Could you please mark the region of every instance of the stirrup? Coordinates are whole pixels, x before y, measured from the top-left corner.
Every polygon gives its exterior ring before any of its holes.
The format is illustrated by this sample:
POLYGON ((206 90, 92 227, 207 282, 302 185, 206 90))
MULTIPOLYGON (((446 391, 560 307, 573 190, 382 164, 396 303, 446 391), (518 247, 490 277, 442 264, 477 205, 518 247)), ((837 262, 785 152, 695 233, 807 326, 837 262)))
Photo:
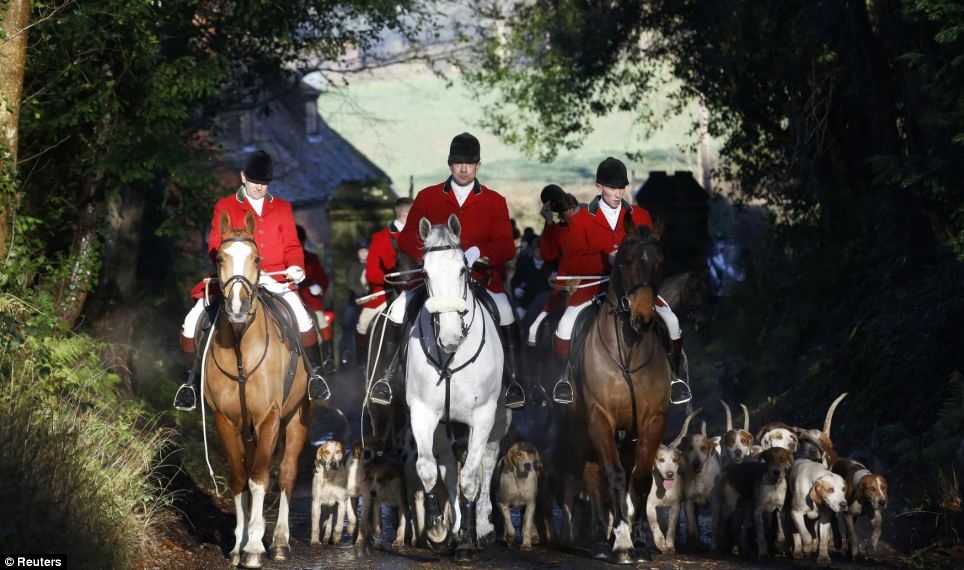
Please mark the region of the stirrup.
POLYGON ((553 389, 553 399, 557 404, 570 405, 573 401, 573 390, 571 382, 567 379, 558 380, 553 389))
POLYGON ((194 387, 190 384, 182 384, 176 393, 174 400, 174 408, 181 411, 193 411, 196 407, 196 403, 197 399, 194 387))
POLYGON ((392 399, 392 390, 389 383, 383 379, 379 379, 373 384, 369 394, 369 400, 373 403, 384 406, 388 406, 391 405, 392 399), (384 386, 384 390, 378 387, 380 386, 384 386))
POLYGON ((326 381, 320 374, 314 374, 309 378, 308 383, 307 392, 309 400, 327 400, 331 398, 331 393, 326 381))
POLYGON ((506 397, 505 407, 509 409, 518 409, 523 407, 526 403, 524 391, 518 382, 513 381, 505 390, 505 399, 506 397), (510 401, 510 393, 512 393, 513 398, 510 401))
POLYGON ((671 390, 670 403, 674 405, 684 404, 692 400, 693 396, 689 386, 685 381, 680 378, 676 378, 671 383, 671 390))

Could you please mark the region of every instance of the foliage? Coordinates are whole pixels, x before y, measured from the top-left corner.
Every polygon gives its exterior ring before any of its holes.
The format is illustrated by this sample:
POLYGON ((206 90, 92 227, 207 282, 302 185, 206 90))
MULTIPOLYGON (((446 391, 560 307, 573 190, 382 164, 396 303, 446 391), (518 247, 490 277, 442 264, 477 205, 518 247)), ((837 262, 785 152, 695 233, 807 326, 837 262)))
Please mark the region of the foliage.
POLYGON ((733 181, 744 199, 763 198, 791 221, 820 221, 821 236, 845 242, 865 228, 893 222, 907 235, 930 232, 959 251, 964 235, 963 198, 957 185, 964 160, 964 59, 964 10, 953 0, 918 0, 911 2, 781 2, 666 0, 601 4, 545 0, 514 5, 503 13, 491 11, 480 27, 485 49, 468 66, 470 80, 484 90, 499 89, 508 105, 493 109, 493 124, 505 137, 548 155, 578 143, 588 124, 586 117, 616 106, 635 108, 645 120, 660 120, 646 110, 646 92, 659 85, 658 67, 667 63, 680 82, 679 104, 703 95, 712 114, 711 133, 725 140, 718 175, 733 181), (879 212, 876 203, 887 205, 889 211, 879 212), (517 117, 512 103, 523 111, 517 117))
POLYGON ((170 431, 158 428, 150 417, 131 403, 122 403, 115 391, 117 376, 103 369, 96 358, 97 343, 83 336, 55 338, 46 324, 57 319, 40 314, 23 301, 7 295, 0 298, 0 366, 4 380, 0 390, 0 445, 5 450, 0 462, 0 480, 7 491, 0 500, 0 510, 17 525, 0 528, 0 546, 5 552, 64 553, 72 568, 127 568, 137 561, 153 526, 169 517, 164 508, 172 500, 157 472, 170 445, 170 431))

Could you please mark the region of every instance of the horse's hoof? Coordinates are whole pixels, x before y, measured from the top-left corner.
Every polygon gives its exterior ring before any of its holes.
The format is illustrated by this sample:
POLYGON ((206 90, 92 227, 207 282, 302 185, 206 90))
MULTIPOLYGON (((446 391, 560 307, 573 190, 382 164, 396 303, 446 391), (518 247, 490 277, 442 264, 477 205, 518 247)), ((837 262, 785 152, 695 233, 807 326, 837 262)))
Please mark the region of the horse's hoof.
POLYGON ((459 544, 456 548, 454 558, 456 562, 469 562, 475 559, 477 550, 471 542, 465 542, 459 544))
POLYGON ((427 534, 426 541, 430 550, 437 554, 444 553, 448 551, 449 547, 448 537, 443 535, 443 538, 440 540, 436 540, 427 534))
POLYGON ((273 547, 271 550, 271 556, 272 560, 281 561, 286 560, 290 557, 291 551, 290 546, 283 546, 279 547, 273 547))
POLYGON ((239 567, 244 568, 262 568, 261 553, 244 553, 239 567))
POLYGON ((479 550, 482 550, 493 544, 496 539, 495 531, 488 533, 485 535, 478 538, 476 542, 479 550))
POLYGON ((634 564, 637 560, 637 554, 638 549, 634 548, 627 548, 627 549, 616 551, 614 554, 614 561, 618 564, 634 564))
POLYGON ((609 558, 609 545, 604 542, 596 542, 590 547, 591 556, 596 559, 605 560, 609 558))
POLYGON ((240 555, 237 553, 231 553, 230 559, 229 563, 232 568, 240 565, 240 555))

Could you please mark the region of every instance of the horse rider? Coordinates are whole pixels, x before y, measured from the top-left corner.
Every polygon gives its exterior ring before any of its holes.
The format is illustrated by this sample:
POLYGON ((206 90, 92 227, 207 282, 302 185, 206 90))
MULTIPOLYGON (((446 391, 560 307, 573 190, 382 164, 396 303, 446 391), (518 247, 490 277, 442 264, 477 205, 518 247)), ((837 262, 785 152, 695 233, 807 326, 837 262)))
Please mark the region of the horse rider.
MULTIPOLYGON (((481 164, 479 140, 467 132, 453 137, 447 161, 451 175, 443 182, 419 191, 408 215, 417 221, 424 217, 434 224, 446 223, 450 214, 456 214, 461 224, 461 243, 468 266, 473 267, 478 260, 491 267, 491 277, 486 284, 486 289, 497 310, 501 336, 505 345, 506 363, 503 379, 505 389, 505 406, 514 409, 524 406, 525 396, 519 381, 521 359, 519 327, 504 287, 506 275, 505 265, 516 255, 506 199, 500 194, 480 184, 476 177, 481 164)), ((407 304, 413 295, 413 291, 405 291, 389 307, 385 333, 385 351, 390 357, 380 361, 376 370, 377 380, 372 385, 369 396, 372 402, 383 405, 390 404, 392 396, 389 382, 400 362, 400 347, 407 304), (382 370, 384 361, 388 361, 388 366, 382 370)), ((422 259, 421 241, 416 224, 406 224, 399 234, 398 241, 401 252, 415 259, 422 259)))
POLYGON ((390 284, 386 284, 385 275, 396 271, 398 250, 397 237, 404 228, 414 200, 407 197, 401 197, 396 200, 394 207, 394 221, 371 236, 369 252, 365 266, 365 275, 368 285, 369 297, 363 306, 355 330, 356 345, 361 354, 365 354, 365 347, 367 347, 367 332, 375 316, 387 307, 388 301, 393 300, 390 296, 395 288, 390 284))
MULTIPOLYGON (((244 169, 240 172, 241 186, 235 193, 220 200, 216 203, 208 241, 209 255, 215 263, 221 243, 219 220, 222 212, 228 212, 232 227, 241 227, 246 213, 252 213, 255 220, 255 240, 261 260, 260 286, 282 297, 294 313, 309 371, 308 394, 310 399, 329 399, 330 389, 321 373, 321 354, 317 348, 318 334, 306 308, 296 290, 295 284, 305 278, 303 249, 299 240, 290 203, 267 192, 273 173, 273 160, 267 152, 259 150, 248 155, 244 169), (276 271, 279 275, 265 275, 276 271)), ((197 364, 194 334, 198 320, 205 311, 204 281, 192 289, 192 298, 198 298, 197 302, 187 315, 182 326, 181 345, 183 352, 191 354, 192 362, 187 381, 180 387, 175 397, 175 408, 187 411, 194 409, 196 402, 196 388, 197 364)))
POLYGON ((305 268, 305 279, 298 283, 298 292, 306 307, 313 313, 320 337, 320 348, 322 356, 322 369, 325 374, 335 373, 336 366, 333 351, 333 332, 325 312, 324 303, 324 296, 329 287, 330 281, 319 256, 314 252, 305 247, 307 242, 306 230, 300 225, 296 225, 296 231, 304 252, 305 268))
MULTIPOLYGON (((567 245, 560 260, 559 275, 600 276, 609 275, 620 243, 625 235, 623 216, 630 215, 635 225, 652 228, 653 223, 648 211, 639 206, 632 206, 622 198, 629 183, 625 165, 618 159, 608 157, 598 165, 595 182, 599 195, 592 200, 587 209, 578 211, 571 219, 567 245)), ((572 331, 578 315, 597 296, 606 292, 607 286, 603 281, 590 286, 575 288, 568 300, 566 309, 557 326, 553 340, 553 352, 557 358, 567 361, 569 357, 572 331)), ((682 339, 679 321, 665 300, 657 296, 654 308, 666 324, 671 341, 670 361, 673 371, 671 402, 682 403, 692 398, 686 381, 679 380, 682 350, 682 339)), ((557 403, 570 404, 573 399, 573 388, 565 370, 553 388, 553 398, 557 403)))

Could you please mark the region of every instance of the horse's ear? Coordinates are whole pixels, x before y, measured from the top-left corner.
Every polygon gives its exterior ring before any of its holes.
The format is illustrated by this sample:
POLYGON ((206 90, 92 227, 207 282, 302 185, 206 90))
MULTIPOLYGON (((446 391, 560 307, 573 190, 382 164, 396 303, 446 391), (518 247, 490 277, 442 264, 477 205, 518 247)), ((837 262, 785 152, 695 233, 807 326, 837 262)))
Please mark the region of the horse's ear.
POLYGON ((231 226, 230 217, 227 211, 222 211, 219 220, 219 229, 222 234, 226 233, 231 230, 231 226))
POLYGON ((631 212, 632 211, 626 210, 623 217, 623 222, 625 234, 627 236, 634 236, 638 235, 638 229, 632 217, 631 212))
POLYGON ((245 214, 244 223, 244 228, 245 232, 253 236, 255 233, 255 219, 253 214, 249 211, 245 214))
POLYGON ((424 241, 428 236, 431 229, 431 223, 426 217, 422 217, 419 222, 419 232, 420 238, 424 241))
POLYGON ((661 241, 661 236, 665 229, 666 225, 666 221, 665 217, 661 216, 657 216, 654 221, 654 225, 649 231, 649 235, 653 237, 657 241, 661 241))
POLYGON ((461 229, 461 225, 459 219, 454 213, 450 215, 448 221, 448 226, 451 232, 458 238, 460 237, 461 229))

